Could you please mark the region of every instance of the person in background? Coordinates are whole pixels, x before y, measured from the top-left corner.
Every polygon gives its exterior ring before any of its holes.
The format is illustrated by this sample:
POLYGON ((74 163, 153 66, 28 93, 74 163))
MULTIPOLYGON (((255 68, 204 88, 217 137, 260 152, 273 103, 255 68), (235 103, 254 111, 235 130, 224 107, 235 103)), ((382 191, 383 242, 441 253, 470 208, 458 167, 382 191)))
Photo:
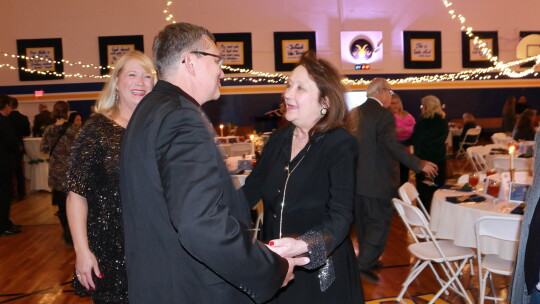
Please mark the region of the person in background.
MULTIPOLYGON (((403 109, 403 105, 400 96, 396 93, 393 94, 389 109, 394 115, 396 122, 396 129, 397 137, 398 141, 402 142, 410 138, 414 130, 414 126, 416 122, 413 116, 408 112, 403 109)), ((400 162, 400 184, 402 184, 409 181, 409 168, 400 162)), ((406 146, 409 151, 411 149, 407 146, 406 146)))
POLYGON ((433 178, 422 173, 416 174, 416 185, 420 198, 429 212, 433 194, 438 188, 444 184, 446 176, 446 141, 449 130, 448 123, 444 120, 440 100, 435 96, 429 95, 421 98, 421 117, 416 123, 413 134, 406 142, 414 147, 414 154, 419 158, 424 159, 436 164, 438 171, 437 177, 433 178))
POLYGON ((52 117, 52 115, 50 111, 48 111, 47 105, 44 103, 40 103, 39 106, 39 114, 38 114, 34 117, 34 121, 32 131, 34 137, 42 137, 44 129, 49 125, 53 124, 56 120, 52 117))
POLYGON ((536 110, 532 109, 526 109, 520 116, 512 133, 512 136, 515 141, 523 140, 530 141, 534 140, 536 123, 536 110))
POLYGON ((503 132, 507 134, 507 135, 511 135, 515 126, 516 122, 516 108, 515 110, 516 104, 516 100, 515 96, 511 95, 506 98, 503 108, 502 113, 502 119, 501 132, 503 132))
POLYGON ((95 112, 85 124, 72 148, 67 181, 68 197, 67 207, 69 223, 72 233, 76 255, 74 284, 75 294, 82 296, 91 296, 94 303, 128 303, 127 287, 127 276, 125 264, 123 227, 119 180, 119 162, 121 141, 131 116, 137 105, 152 89, 155 82, 154 66, 149 58, 139 51, 131 51, 122 56, 117 62, 94 108, 95 112))
POLYGON ((63 239, 67 245, 72 245, 72 239, 67 219, 66 210, 66 204, 67 190, 65 185, 68 166, 68 162, 71 151, 71 147, 79 132, 80 128, 76 126, 69 126, 67 120, 68 119, 69 107, 68 103, 64 101, 59 101, 54 104, 52 116, 56 121, 53 125, 49 125, 45 130, 40 148, 41 152, 50 155, 49 162, 49 169, 48 182, 49 186, 52 190, 52 204, 58 206, 58 216, 63 229, 63 239))
POLYGON ((16 133, 9 118, 8 117, 12 109, 10 97, 4 94, 0 94, 0 236, 13 235, 21 232, 20 226, 13 224, 10 219, 10 210, 12 194, 12 186, 13 174, 17 155, 21 152, 19 143, 17 139, 16 133))
MULTIPOLYGON (((514 265, 514 270, 509 292, 510 303, 517 304, 540 304, 540 208, 538 202, 540 199, 540 174, 534 174, 532 185, 527 195, 525 212, 524 212, 516 261, 514 265)), ((540 172, 540 157, 535 157, 534 172, 540 172)), ((536 132, 535 142, 537 152, 540 148, 540 132, 536 132)))
MULTIPOLYGON (((464 113, 462 116, 463 120, 462 131, 460 135, 456 136, 457 135, 452 136, 454 152, 456 152, 459 148, 460 143, 465 139, 468 130, 471 129, 476 128, 475 117, 470 113, 464 113)), ((470 141, 470 136, 469 139, 470 141)))
POLYGON ((376 283, 380 279, 373 271, 383 266, 379 260, 384 250, 388 236, 394 211, 392 204, 392 198, 397 196, 397 191, 399 187, 399 161, 415 172, 423 171, 427 176, 436 176, 438 167, 432 162, 421 160, 413 155, 397 140, 395 120, 394 115, 387 108, 390 104, 394 93, 385 79, 375 77, 368 86, 366 102, 350 111, 349 130, 356 137, 358 149, 358 155, 356 167, 356 178, 354 216, 360 250, 357 262, 361 277, 371 283, 376 283))
POLYGON ((72 112, 69 116, 68 120, 68 124, 71 125, 75 125, 79 127, 82 127, 83 122, 82 117, 78 112, 72 112))
POLYGON ((292 257, 307 253, 311 263, 295 270, 295 279, 290 286, 280 291, 274 299, 276 303, 364 303, 363 296, 357 269, 350 266, 355 264, 354 248, 348 235, 352 217, 355 181, 354 170, 356 144, 354 137, 342 128, 348 112, 344 97, 345 90, 338 71, 326 60, 316 58, 314 53, 305 53, 289 78, 284 95, 287 110, 285 115, 290 124, 272 134, 258 163, 242 188, 252 208, 262 198, 264 206, 264 225, 262 231, 262 241, 271 243, 269 248, 281 255, 292 257))
POLYGON ((139 104, 125 132, 121 149, 120 179, 125 238, 125 252, 128 274, 129 298, 130 304, 165 303, 169 304, 184 303, 261 303, 268 300, 292 279, 294 266, 308 264, 308 257, 283 258, 269 250, 264 244, 252 241, 252 234, 249 207, 243 194, 235 190, 221 153, 214 141, 215 133, 201 107, 204 103, 220 98, 220 81, 225 76, 221 68, 223 61, 212 33, 200 26, 182 22, 166 25, 154 38, 153 53, 159 80, 152 91, 139 104))
POLYGON ((526 110, 531 108, 531 107, 528 103, 527 105, 527 100, 525 96, 523 96, 523 95, 519 97, 515 106, 515 110, 517 115, 523 114, 522 113, 526 110))
POLYGON ((9 116, 16 133, 17 139, 19 143, 21 152, 17 155, 17 159, 15 165, 15 174, 17 185, 17 192, 19 199, 25 198, 26 193, 26 179, 24 175, 24 164, 23 160, 24 150, 24 145, 23 138, 29 136, 30 136, 30 125, 28 117, 22 114, 18 110, 18 101, 16 98, 10 97, 12 110, 9 116))

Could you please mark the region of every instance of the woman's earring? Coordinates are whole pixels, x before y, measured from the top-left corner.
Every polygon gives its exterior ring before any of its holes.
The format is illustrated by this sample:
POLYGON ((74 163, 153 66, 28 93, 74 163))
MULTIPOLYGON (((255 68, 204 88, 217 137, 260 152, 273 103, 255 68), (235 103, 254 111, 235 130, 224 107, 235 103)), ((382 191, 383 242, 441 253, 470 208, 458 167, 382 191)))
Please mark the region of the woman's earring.
POLYGON ((119 97, 118 96, 117 92, 115 92, 114 98, 115 102, 118 102, 119 97))
POLYGON ((323 115, 323 116, 327 114, 327 108, 322 108, 320 111, 321 115, 323 115))

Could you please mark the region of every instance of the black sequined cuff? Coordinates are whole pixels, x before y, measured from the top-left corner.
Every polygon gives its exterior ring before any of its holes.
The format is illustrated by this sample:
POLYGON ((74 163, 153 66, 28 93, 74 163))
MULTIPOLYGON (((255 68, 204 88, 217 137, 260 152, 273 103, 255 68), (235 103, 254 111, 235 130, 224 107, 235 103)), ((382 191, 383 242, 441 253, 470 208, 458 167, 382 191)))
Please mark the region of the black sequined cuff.
POLYGON ((303 266, 304 268, 309 269, 314 269, 320 267, 326 263, 327 255, 325 246, 323 238, 321 234, 317 231, 309 230, 297 239, 303 241, 307 243, 309 257, 311 262, 303 266))

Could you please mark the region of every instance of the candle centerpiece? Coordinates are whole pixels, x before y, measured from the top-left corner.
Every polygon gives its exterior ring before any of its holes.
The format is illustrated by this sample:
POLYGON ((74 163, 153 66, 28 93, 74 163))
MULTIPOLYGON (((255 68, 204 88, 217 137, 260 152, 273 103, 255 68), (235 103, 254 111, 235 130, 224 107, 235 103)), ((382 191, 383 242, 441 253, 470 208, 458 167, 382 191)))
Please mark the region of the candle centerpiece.
POLYGON ((515 173, 514 164, 514 152, 516 151, 516 147, 515 143, 510 143, 508 148, 509 150, 509 159, 510 163, 509 166, 510 178, 511 182, 514 182, 514 171, 515 173))
POLYGON ((223 137, 224 136, 223 133, 224 125, 222 124, 219 125, 220 131, 220 136, 223 137))

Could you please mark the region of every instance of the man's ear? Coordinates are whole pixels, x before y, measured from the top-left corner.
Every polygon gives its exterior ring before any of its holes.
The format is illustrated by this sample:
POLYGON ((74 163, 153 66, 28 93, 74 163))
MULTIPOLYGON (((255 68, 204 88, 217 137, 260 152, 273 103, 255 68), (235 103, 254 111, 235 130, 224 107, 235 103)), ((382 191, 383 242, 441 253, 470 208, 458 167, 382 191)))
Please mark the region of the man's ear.
POLYGON ((197 63, 193 54, 189 53, 187 53, 184 58, 183 63, 180 63, 184 65, 187 72, 191 75, 195 75, 195 66, 197 63))

